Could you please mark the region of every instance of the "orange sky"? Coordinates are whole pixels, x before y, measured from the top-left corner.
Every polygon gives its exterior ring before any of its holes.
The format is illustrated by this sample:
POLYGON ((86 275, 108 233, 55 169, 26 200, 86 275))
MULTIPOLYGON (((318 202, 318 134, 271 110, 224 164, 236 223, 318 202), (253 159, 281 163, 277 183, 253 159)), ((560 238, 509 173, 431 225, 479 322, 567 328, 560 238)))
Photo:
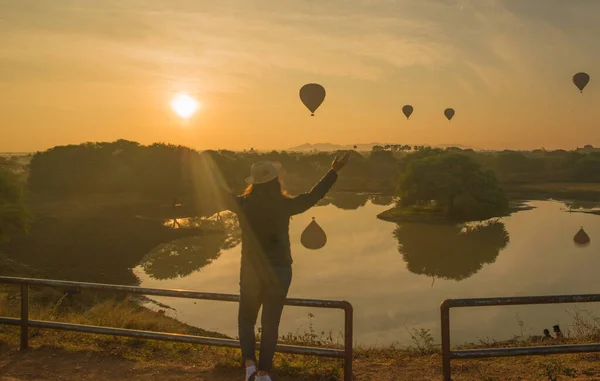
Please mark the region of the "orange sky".
POLYGON ((259 149, 282 149, 308 142, 329 142, 345 144, 380 142, 419 144, 461 144, 489 149, 572 148, 586 144, 600 145, 600 78, 600 43, 600 1, 592 0, 394 0, 277 0, 236 1, 232 0, 25 0, 0 2, 0 152, 44 150, 55 145, 124 138, 145 143, 164 141, 198 148, 259 149), (202 110, 185 123, 169 109, 170 98, 177 92, 187 92, 202 102, 202 110), (309 81, 322 84, 327 90, 326 100, 313 118, 299 100, 298 89, 309 81), (593 78, 582 96, 571 82, 573 73, 586 70, 593 78), (416 111, 407 123, 400 110, 405 102, 413 105, 416 111), (442 115, 445 107, 455 107, 457 116, 450 123, 442 115))

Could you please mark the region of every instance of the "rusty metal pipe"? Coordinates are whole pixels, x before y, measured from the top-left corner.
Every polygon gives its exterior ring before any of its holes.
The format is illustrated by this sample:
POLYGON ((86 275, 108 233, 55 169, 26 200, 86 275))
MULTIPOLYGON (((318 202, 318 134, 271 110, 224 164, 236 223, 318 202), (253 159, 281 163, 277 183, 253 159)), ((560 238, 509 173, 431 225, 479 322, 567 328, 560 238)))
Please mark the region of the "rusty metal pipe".
MULTIPOLYGON (((24 278, 0 276, 0 283, 11 284, 26 284, 32 286, 39 286, 97 290, 136 294, 197 299, 219 301, 239 302, 239 295, 214 293, 198 292, 190 290, 168 289, 145 288, 134 286, 130 286, 106 284, 52 280, 29 278, 24 278)), ((345 309, 349 302, 327 300, 305 299, 286 299, 286 305, 304 307, 312 307, 336 309, 345 309)))
POLYGON ((511 305, 551 304, 570 303, 600 302, 600 294, 582 294, 580 295, 557 295, 535 296, 509 297, 485 298, 446 299, 444 302, 451 308, 464 307, 500 306, 511 305))
POLYGON ((509 297, 480 298, 448 299, 444 300, 441 305, 442 356, 443 374, 444 381, 451 381, 451 359, 460 359, 517 356, 543 355, 575 353, 600 352, 600 343, 571 345, 555 345, 528 347, 486 349, 450 351, 450 308, 519 305, 553 304, 570 303, 600 302, 600 294, 580 294, 578 295, 557 295, 535 296, 509 297))
POLYGON ((344 365, 344 381, 351 381, 352 377, 353 349, 353 308, 351 304, 347 302, 344 302, 346 305, 344 310, 345 314, 345 321, 344 336, 345 340, 344 349, 345 354, 344 365))
MULTIPOLYGON (((198 292, 189 290, 145 288, 133 286, 116 285, 28 278, 0 276, 0 283, 21 285, 21 319, 14 318, 0 317, 0 324, 14 325, 21 326, 21 349, 28 348, 28 326, 44 328, 147 339, 181 342, 206 345, 239 348, 239 341, 235 340, 176 334, 85 325, 35 320, 28 320, 28 286, 57 287, 82 290, 86 289, 124 293, 220 301, 239 302, 239 295, 198 292)), ((287 299, 285 304, 291 306, 324 308, 344 310, 345 322, 344 326, 345 338, 344 350, 287 345, 277 345, 277 352, 336 358, 344 359, 344 381, 352 381, 353 341, 353 307, 348 301, 319 300, 313 299, 287 299)))
POLYGON ((445 301, 440 305, 441 317, 441 328, 442 350, 442 363, 443 367, 444 381, 451 381, 451 363, 450 340, 450 305, 445 301))
MULTIPOLYGON (((239 341, 228 339, 216 338, 179 334, 117 328, 56 322, 36 320, 30 320, 28 325, 35 327, 62 330, 107 335, 127 337, 143 339, 167 341, 234 348, 240 348, 239 341)), ((345 355, 343 350, 287 345, 277 345, 277 351, 283 353, 310 355, 335 358, 344 358, 345 355)), ((12 318, 0 318, 0 323, 11 325, 20 325, 20 319, 12 318)))
POLYGON ((26 350, 28 347, 28 343, 29 309, 28 284, 21 284, 21 315, 20 324, 21 328, 20 345, 20 350, 26 350))
POLYGON ((451 354, 452 359, 482 358, 495 357, 520 356, 539 355, 561 354, 572 353, 577 353, 600 352, 600 343, 598 344, 557 345, 527 347, 502 348, 475 350, 468 350, 452 351, 451 354))

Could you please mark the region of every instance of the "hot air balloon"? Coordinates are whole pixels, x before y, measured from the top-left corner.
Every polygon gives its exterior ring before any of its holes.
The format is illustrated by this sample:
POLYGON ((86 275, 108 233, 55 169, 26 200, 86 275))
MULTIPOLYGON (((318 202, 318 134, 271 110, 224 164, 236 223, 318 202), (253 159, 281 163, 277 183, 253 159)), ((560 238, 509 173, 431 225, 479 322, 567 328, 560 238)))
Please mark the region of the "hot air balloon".
POLYGON ((590 238, 586 232, 584 230, 582 226, 579 231, 575 234, 574 238, 574 242, 579 245, 586 245, 590 243, 590 238))
POLYGON ((358 148, 357 145, 354 145, 353 148, 355 150, 358 148))
POLYGON ((577 73, 573 76, 573 82, 577 87, 580 90, 581 94, 583 90, 589 82, 590 81, 590 77, 587 73, 581 72, 577 73))
POLYGON ((455 112, 453 108, 448 108, 444 110, 444 114, 449 121, 452 119, 455 114, 455 112))
POLYGON ((406 117, 408 120, 409 118, 413 112, 414 109, 413 108, 411 105, 406 105, 402 107, 402 111, 406 117))
POLYGON ((313 217, 310 223, 301 234, 301 241, 302 245, 308 249, 315 250, 319 249, 325 246, 327 241, 327 237, 324 231, 318 224, 313 217))
POLYGON ((311 112, 311 116, 314 116, 314 113, 324 100, 326 93, 324 87, 318 84, 313 83, 307 84, 302 87, 299 92, 300 98, 303 103, 311 112))

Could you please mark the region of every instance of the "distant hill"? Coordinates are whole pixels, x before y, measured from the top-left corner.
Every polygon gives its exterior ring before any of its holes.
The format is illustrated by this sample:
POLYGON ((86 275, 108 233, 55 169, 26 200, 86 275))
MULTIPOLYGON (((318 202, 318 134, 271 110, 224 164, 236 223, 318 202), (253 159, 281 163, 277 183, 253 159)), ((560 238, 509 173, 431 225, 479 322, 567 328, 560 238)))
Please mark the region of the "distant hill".
MULTIPOLYGON (((303 152, 308 151, 321 151, 326 152, 342 150, 348 150, 353 149, 354 145, 343 145, 328 143, 318 143, 314 144, 306 143, 301 145, 289 148, 289 151, 303 152)), ((386 145, 379 143, 372 143, 368 144, 357 144, 357 149, 362 151, 363 150, 371 150, 373 146, 378 145, 386 145)))
MULTIPOLYGON (((336 151, 341 150, 350 150, 354 148, 354 145, 342 145, 330 143, 318 143, 312 144, 310 143, 306 143, 301 145, 289 148, 288 151, 303 152, 315 151, 328 152, 336 151)), ((357 148, 356 149, 360 151, 371 151, 373 146, 379 145, 384 146, 390 144, 398 144, 396 143, 375 143, 361 144, 356 144, 357 148)), ((433 147, 439 148, 454 147, 465 149, 480 150, 476 148, 459 144, 443 144, 441 145, 434 145, 433 147)))
POLYGON ((18 157, 22 156, 26 156, 30 154, 32 154, 35 152, 0 152, 0 156, 3 157, 9 157, 18 156, 18 157))

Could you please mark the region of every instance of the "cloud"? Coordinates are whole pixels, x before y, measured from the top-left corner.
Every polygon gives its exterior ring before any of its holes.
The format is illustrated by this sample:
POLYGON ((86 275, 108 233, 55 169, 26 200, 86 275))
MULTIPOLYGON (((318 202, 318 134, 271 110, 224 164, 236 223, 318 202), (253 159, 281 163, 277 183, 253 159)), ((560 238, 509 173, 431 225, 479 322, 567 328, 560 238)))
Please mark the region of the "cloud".
POLYGON ((94 61, 94 68, 119 69, 138 66, 141 73, 165 74, 171 72, 179 74, 209 72, 218 77, 231 77, 231 82, 241 83, 275 70, 368 80, 381 80, 384 76, 383 70, 387 66, 399 68, 414 65, 432 66, 444 59, 443 47, 434 42, 430 43, 423 38, 411 38, 409 33, 398 33, 398 27, 402 26, 405 31, 424 29, 423 25, 383 15, 374 17, 368 14, 352 14, 347 11, 330 15, 317 15, 295 11, 263 14, 248 12, 241 15, 230 14, 218 15, 205 12, 163 12, 119 10, 118 14, 104 9, 73 7, 49 7, 45 2, 47 8, 39 7, 32 12, 18 8, 12 12, 13 31, 17 32, 10 51, 14 56, 14 46, 21 46, 19 60, 34 59, 31 52, 40 46, 39 38, 44 39, 55 53, 45 55, 46 60, 72 60, 91 63, 90 57, 101 54, 103 59, 94 61), (48 11, 56 14, 51 17, 44 17, 48 11))
POLYGON ((368 81, 383 81, 407 69, 417 68, 421 73, 448 72, 448 82, 471 93, 481 86, 490 91, 503 91, 542 70, 549 59, 564 58, 570 54, 584 56, 586 52, 574 52, 569 45, 569 28, 574 20, 590 20, 589 11, 598 8, 597 2, 579 2, 580 7, 568 7, 561 1, 462 0, 384 1, 353 1, 303 2, 292 1, 243 3, 226 1, 207 4, 190 1, 144 1, 82 3, 74 0, 64 1, 58 7, 54 1, 44 0, 12 7, 5 15, 12 40, 0 36, 6 48, 0 48, 0 57, 11 56, 12 61, 4 64, 5 73, 8 65, 33 79, 68 77, 70 72, 59 69, 70 63, 78 68, 74 71, 82 81, 92 78, 137 83, 152 81, 178 81, 200 86, 210 91, 240 91, 271 75, 319 76, 368 81), (46 67, 26 62, 45 61, 46 67))
MULTIPOLYGON (((565 75, 565 79, 571 75, 569 67, 575 67, 591 60, 598 61, 600 52, 594 52, 581 44, 586 37, 579 34, 578 29, 564 20, 560 26, 553 23, 554 18, 549 15, 559 18, 566 2, 552 2, 538 1, 524 2, 497 0, 493 1, 471 2, 464 1, 460 16, 448 16, 449 18, 460 17, 452 22, 455 28, 445 25, 453 44, 454 57, 449 66, 453 67, 453 74, 462 78, 455 80, 470 88, 480 83, 486 90, 499 95, 520 88, 534 87, 543 88, 549 84, 561 82, 556 75, 565 75), (549 17, 540 17, 536 10, 549 17)), ((597 6, 587 2, 575 7, 572 3, 567 13, 582 15, 593 10, 597 6)), ((598 22, 588 24, 588 32, 592 29, 600 31, 598 22)))

